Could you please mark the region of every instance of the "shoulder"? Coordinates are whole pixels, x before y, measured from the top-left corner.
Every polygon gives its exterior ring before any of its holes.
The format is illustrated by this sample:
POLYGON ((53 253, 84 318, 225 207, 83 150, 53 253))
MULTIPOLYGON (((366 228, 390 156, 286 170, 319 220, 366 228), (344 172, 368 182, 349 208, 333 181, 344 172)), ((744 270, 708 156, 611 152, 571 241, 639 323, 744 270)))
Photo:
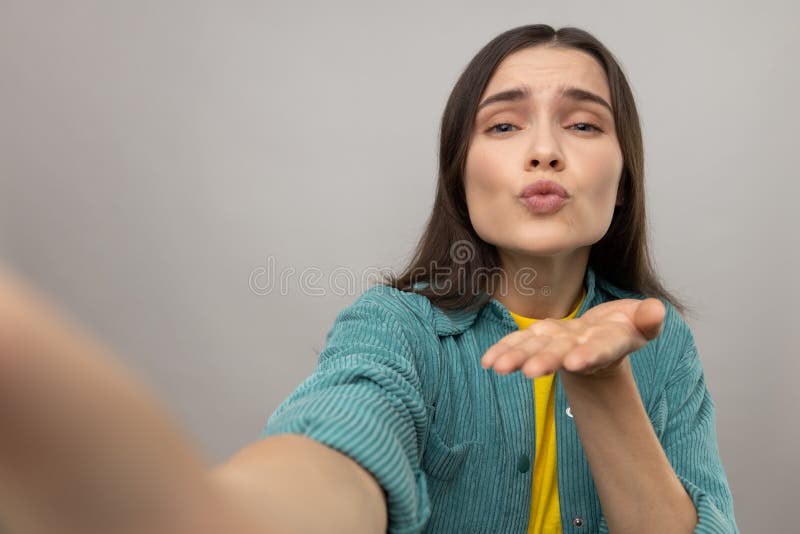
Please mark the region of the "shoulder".
POLYGON ((661 343, 674 349, 680 349, 684 352, 695 350, 695 339, 691 328, 687 321, 673 305, 663 298, 659 298, 666 309, 663 329, 659 337, 661 343))
POLYGON ((386 285, 375 285, 365 290, 350 306, 351 308, 366 307, 379 308, 386 311, 393 317, 405 323, 410 327, 418 327, 418 322, 430 322, 433 316, 433 311, 430 301, 425 297, 416 293, 405 291, 386 285))
MULTIPOLYGON (((406 374, 410 382, 420 387, 426 397, 431 394, 430 390, 437 381, 439 364, 436 356, 439 352, 437 335, 434 326, 432 305, 426 296, 400 290, 391 286, 377 285, 366 289, 349 305, 340 311, 326 337, 326 347, 320 357, 320 362, 342 355, 358 354, 362 372, 372 372, 376 369, 384 369, 378 373, 384 375, 387 369, 392 369, 390 375, 397 373, 406 374)), ((354 361, 354 357, 348 356, 348 360, 354 361)))
POLYGON ((427 296, 413 292, 400 290, 391 286, 376 285, 363 292, 350 307, 378 307, 388 312, 416 333, 433 339, 460 334, 472 327, 480 313, 480 310, 444 310, 433 304, 427 296))
POLYGON ((334 328, 328 333, 328 338, 339 333, 350 335, 352 329, 366 327, 374 333, 382 332, 389 336, 400 335, 415 344, 432 333, 433 310, 429 300, 424 296, 385 285, 374 285, 365 290, 350 304, 345 307, 338 313, 334 322, 334 328))

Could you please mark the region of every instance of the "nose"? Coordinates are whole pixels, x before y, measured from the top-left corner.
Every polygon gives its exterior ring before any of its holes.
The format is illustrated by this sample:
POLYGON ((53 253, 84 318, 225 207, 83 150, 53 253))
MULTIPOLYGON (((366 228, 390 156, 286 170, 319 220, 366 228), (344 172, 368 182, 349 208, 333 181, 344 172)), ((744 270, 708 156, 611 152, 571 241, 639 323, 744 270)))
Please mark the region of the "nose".
POLYGON ((531 129, 533 137, 528 151, 526 165, 526 170, 543 170, 547 168, 554 170, 562 170, 565 164, 563 155, 556 139, 552 134, 548 125, 542 121, 537 127, 531 129))

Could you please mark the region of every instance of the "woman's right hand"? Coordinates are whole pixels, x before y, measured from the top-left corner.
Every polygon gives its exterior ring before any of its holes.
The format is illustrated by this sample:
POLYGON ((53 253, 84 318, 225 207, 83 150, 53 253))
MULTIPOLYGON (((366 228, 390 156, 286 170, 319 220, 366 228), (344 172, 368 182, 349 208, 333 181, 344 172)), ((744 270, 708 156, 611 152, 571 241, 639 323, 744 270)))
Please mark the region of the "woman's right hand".
POLYGON ((167 534, 187 533, 255 532, 231 511, 220 492, 210 482, 207 463, 151 391, 113 356, 112 351, 82 329, 21 277, 0 264, 0 523, 12 533, 61 534, 72 533, 167 534))

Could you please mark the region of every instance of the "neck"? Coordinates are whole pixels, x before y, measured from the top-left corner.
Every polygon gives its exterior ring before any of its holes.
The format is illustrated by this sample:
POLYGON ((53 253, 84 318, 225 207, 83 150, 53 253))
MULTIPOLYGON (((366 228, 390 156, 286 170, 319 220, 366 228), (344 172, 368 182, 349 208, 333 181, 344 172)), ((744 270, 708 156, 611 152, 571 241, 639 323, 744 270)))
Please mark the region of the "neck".
POLYGON ((579 303, 583 292, 583 282, 588 264, 589 246, 571 252, 566 255, 539 257, 498 250, 503 274, 502 282, 491 295, 511 311, 521 316, 540 320, 548 318, 560 319, 569 315, 579 303))

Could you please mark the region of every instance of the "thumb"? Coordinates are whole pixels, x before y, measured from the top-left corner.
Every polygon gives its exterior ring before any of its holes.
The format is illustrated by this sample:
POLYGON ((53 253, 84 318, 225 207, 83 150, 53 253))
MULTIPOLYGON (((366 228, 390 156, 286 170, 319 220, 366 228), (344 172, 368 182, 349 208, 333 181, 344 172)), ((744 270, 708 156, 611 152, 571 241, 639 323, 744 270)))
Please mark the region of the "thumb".
POLYGON ((662 332, 666 309, 663 304, 659 299, 653 298, 647 298, 639 303, 634 315, 634 324, 642 334, 648 341, 657 337, 662 332))

